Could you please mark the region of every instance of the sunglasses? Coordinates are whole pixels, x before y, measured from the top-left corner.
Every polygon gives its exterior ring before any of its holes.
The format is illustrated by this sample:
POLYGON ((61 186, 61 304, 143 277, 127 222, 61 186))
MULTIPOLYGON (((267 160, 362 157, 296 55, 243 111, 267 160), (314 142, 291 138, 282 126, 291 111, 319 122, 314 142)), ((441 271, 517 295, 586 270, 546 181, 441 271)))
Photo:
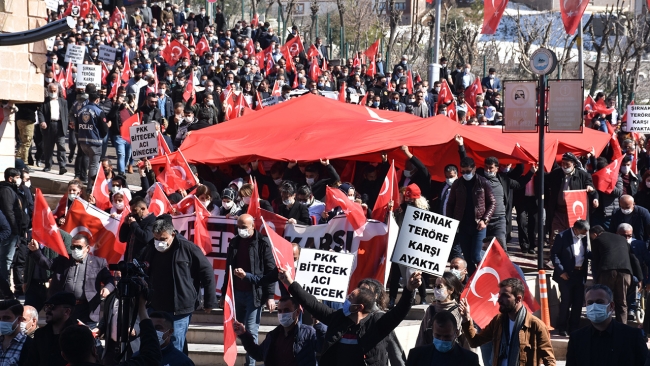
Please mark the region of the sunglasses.
POLYGON ((78 245, 73 245, 72 244, 71 249, 77 249, 82 250, 86 247, 78 245))

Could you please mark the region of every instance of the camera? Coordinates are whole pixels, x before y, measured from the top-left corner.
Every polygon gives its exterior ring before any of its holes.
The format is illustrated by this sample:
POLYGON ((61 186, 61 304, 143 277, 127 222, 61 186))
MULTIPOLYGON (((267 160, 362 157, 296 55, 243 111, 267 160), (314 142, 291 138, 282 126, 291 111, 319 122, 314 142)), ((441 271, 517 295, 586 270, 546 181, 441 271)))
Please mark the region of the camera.
POLYGON ((137 299, 141 293, 143 294, 145 299, 148 299, 148 290, 147 281, 148 277, 145 272, 148 267, 148 262, 140 262, 136 259, 133 259, 132 262, 121 261, 117 264, 113 264, 109 265, 109 269, 113 271, 121 271, 121 278, 118 284, 118 293, 120 298, 133 298, 137 299))

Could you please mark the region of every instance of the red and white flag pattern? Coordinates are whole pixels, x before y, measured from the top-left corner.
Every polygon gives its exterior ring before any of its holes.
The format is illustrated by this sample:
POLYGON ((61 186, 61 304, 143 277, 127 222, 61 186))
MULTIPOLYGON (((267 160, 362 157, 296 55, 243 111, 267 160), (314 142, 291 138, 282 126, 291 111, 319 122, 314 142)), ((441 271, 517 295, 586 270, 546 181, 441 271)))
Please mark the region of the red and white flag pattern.
POLYGON ((566 32, 570 35, 573 35, 577 29, 578 26, 588 4, 589 4, 589 0, 560 0, 560 9, 562 18, 566 32))
POLYGON ((108 180, 107 180, 103 169, 98 169, 95 181, 92 192, 93 196, 95 200, 95 206, 103 210, 111 209, 111 205, 108 184, 108 180))
POLYGON ((34 203, 34 208, 32 222, 32 238, 41 244, 51 249, 60 255, 68 258, 68 254, 58 227, 56 224, 54 217, 40 189, 36 188, 34 203))
POLYGON ((350 200, 341 190, 328 187, 326 187, 326 210, 329 211, 334 209, 339 206, 345 214, 348 220, 357 234, 363 231, 363 228, 366 223, 366 218, 363 212, 361 205, 350 200))
POLYGON ((482 29, 481 34, 495 34, 501 19, 506 8, 509 0, 488 0, 484 2, 484 20, 482 29))
POLYGON ((586 220, 589 207, 587 201, 587 194, 586 190, 570 190, 563 192, 567 208, 567 212, 569 225, 571 228, 577 220, 586 220))
POLYGON ((526 280, 521 277, 511 261, 500 245, 494 239, 488 248, 484 257, 462 293, 461 298, 466 298, 471 309, 472 318, 481 328, 485 328, 490 321, 499 313, 499 283, 508 278, 519 278, 523 282, 525 289, 523 303, 529 312, 534 312, 539 309, 539 305, 534 298, 526 284, 526 280))
POLYGON ((163 191, 160 183, 156 182, 153 193, 151 197, 150 204, 148 210, 156 216, 159 216, 163 214, 172 212, 172 206, 167 197, 163 191))
POLYGON ((236 320, 235 300, 234 296, 233 283, 232 269, 229 269, 228 277, 228 284, 224 301, 224 313, 223 317, 224 335, 224 361, 229 366, 234 366, 237 356, 236 334, 235 334, 233 325, 236 320))

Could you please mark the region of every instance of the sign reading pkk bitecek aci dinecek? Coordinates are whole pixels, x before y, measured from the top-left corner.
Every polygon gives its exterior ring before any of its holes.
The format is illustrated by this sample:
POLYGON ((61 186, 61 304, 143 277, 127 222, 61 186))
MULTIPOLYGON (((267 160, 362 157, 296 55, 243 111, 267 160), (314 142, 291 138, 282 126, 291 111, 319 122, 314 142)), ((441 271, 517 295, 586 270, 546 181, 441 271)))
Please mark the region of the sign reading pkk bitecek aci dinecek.
POLYGON ((408 205, 391 260, 396 263, 438 276, 442 276, 455 238, 459 221, 408 205))
POLYGON ((302 248, 296 272, 295 280, 302 285, 305 290, 320 300, 325 300, 337 302, 344 302, 347 297, 347 291, 352 270, 352 266, 354 259, 354 255, 345 253, 330 252, 322 250, 302 248))

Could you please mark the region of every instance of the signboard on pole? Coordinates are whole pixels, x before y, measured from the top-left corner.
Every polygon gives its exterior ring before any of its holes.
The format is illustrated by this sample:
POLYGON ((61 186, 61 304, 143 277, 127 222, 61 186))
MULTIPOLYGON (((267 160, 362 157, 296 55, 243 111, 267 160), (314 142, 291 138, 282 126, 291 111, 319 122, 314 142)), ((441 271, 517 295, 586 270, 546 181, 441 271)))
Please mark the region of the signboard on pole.
POLYGON ((132 147, 132 155, 133 159, 138 159, 143 157, 154 156, 158 156, 158 143, 154 123, 149 124, 143 124, 135 126, 129 128, 131 145, 132 147))
POLYGON ((460 221, 411 206, 407 206, 404 218, 391 261, 409 267, 438 276, 442 276, 460 221))
POLYGON ((84 59, 85 47, 83 46, 69 44, 66 49, 65 62, 71 62, 74 64, 82 64, 84 59))
POLYGON ((627 114, 626 131, 629 132, 643 133, 645 134, 650 133, 650 105, 627 105, 627 114))
POLYGON ((45 0, 46 6, 46 8, 52 11, 56 12, 58 11, 58 7, 59 5, 58 0, 45 0))
POLYGON ((295 280, 300 283, 304 290, 320 300, 325 300, 337 302, 344 302, 347 297, 347 292, 354 259, 354 255, 350 254, 314 249, 303 248, 301 251, 295 280))
POLYGON ((78 64, 77 69, 76 88, 85 88, 86 85, 92 83, 100 88, 101 84, 101 65, 92 65, 78 64))
POLYGON ((504 81, 504 123, 503 132, 532 132, 536 131, 537 125, 537 108, 536 95, 537 81, 504 81))
POLYGON ((548 103, 547 110, 548 132, 579 132, 582 130, 583 118, 584 93, 582 80, 549 80, 548 103))
POLYGON ((105 62, 111 64, 113 64, 115 61, 117 49, 106 45, 100 45, 99 48, 98 57, 99 61, 105 62))

